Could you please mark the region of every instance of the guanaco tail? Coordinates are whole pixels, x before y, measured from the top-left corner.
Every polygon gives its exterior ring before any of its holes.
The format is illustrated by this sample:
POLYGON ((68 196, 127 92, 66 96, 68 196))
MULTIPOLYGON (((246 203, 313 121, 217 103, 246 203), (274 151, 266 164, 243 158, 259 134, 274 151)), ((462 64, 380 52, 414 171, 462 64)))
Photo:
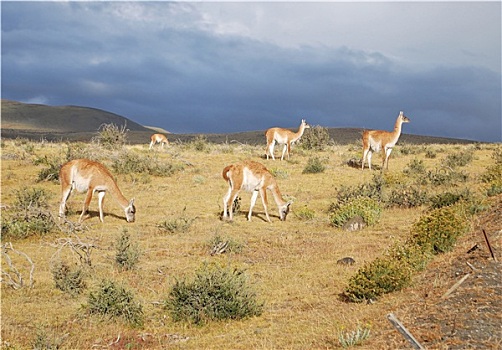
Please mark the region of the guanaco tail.
POLYGON ((371 169, 371 160, 373 152, 380 152, 383 148, 383 158, 382 169, 388 169, 388 160, 393 148, 397 142, 401 134, 402 126, 403 123, 409 123, 410 121, 401 111, 395 123, 394 129, 392 132, 380 130, 368 130, 363 132, 362 140, 363 144, 363 152, 362 165, 361 169, 364 169, 365 160, 367 159, 370 171, 371 169))
POLYGON ((104 195, 108 192, 113 196, 124 210, 127 222, 134 222, 136 209, 134 205, 134 199, 127 200, 118 187, 112 175, 109 171, 103 164, 87 159, 76 159, 66 163, 61 167, 59 175, 61 186, 62 196, 59 211, 59 217, 64 219, 66 208, 66 203, 73 189, 79 192, 87 192, 79 222, 83 220, 88 208, 94 192, 98 192, 98 202, 100 221, 104 223, 103 206, 104 195))
POLYGON ((224 168, 222 174, 224 180, 228 182, 229 186, 228 192, 223 199, 224 208, 223 215, 223 219, 228 219, 233 220, 233 208, 234 202, 238 194, 242 190, 248 192, 252 192, 250 207, 247 219, 251 222, 252 213, 258 194, 261 196, 262 201, 267 221, 271 223, 267 208, 267 190, 271 191, 279 211, 279 217, 281 221, 285 221, 290 209, 291 201, 286 202, 282 197, 280 190, 274 177, 266 168, 263 164, 253 161, 245 161, 230 165, 224 168))
POLYGON ((275 160, 274 153, 274 149, 275 143, 280 144, 285 144, 282 153, 281 160, 283 160, 286 152, 289 160, 291 144, 299 140, 302 136, 306 128, 310 128, 310 127, 303 118, 297 132, 296 133, 286 129, 276 127, 268 129, 265 133, 266 138, 267 142, 266 151, 266 156, 268 160, 270 155, 274 161, 275 160))

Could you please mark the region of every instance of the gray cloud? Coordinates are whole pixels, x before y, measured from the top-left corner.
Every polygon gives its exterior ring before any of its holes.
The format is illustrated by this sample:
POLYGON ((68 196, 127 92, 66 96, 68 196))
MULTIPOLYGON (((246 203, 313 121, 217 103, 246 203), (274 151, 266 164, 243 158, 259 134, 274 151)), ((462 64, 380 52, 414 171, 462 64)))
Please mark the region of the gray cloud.
POLYGON ((463 31, 454 37, 447 37, 455 28, 455 18, 443 18, 444 33, 435 39, 433 29, 437 28, 438 13, 427 16, 426 8, 459 15, 469 8, 472 13, 465 25, 469 30, 480 14, 490 13, 490 21, 497 21, 491 14, 495 3, 451 5, 424 4, 417 13, 401 3, 357 4, 344 13, 342 4, 232 3, 198 4, 194 3, 78 2, 2 2, 2 98, 59 105, 73 104, 105 109, 122 115, 142 124, 159 126, 174 132, 228 132, 263 129, 274 126, 296 127, 302 117, 312 124, 336 127, 392 128, 396 116, 402 109, 412 120, 404 132, 428 135, 456 137, 488 141, 501 141, 501 73, 492 64, 495 46, 500 63, 500 10, 497 23, 479 24, 489 32, 470 35, 462 42, 463 31), (408 51, 420 50, 416 63, 396 54, 402 47, 409 47, 408 51), (367 39, 360 27, 367 18, 369 29, 381 27, 367 39), (328 39, 330 27, 347 36, 343 41, 328 39), (330 10, 337 14, 336 25, 330 23, 330 10), (272 20, 277 18, 278 34, 272 32, 272 20), (399 31, 406 26, 411 27, 404 36, 391 30, 399 31), (417 22, 430 20, 422 24, 425 33, 418 31, 417 22), (483 33, 486 42, 472 44, 483 33), (403 18, 404 14, 414 14, 407 23, 403 18), (358 45, 348 45, 351 36, 358 45), (490 32, 497 24, 499 33, 490 32), (437 58, 437 47, 444 59, 437 58), (309 16, 300 16, 309 8, 309 16), (463 59, 454 58, 463 52, 463 59), (426 47, 427 37, 432 43, 426 47))

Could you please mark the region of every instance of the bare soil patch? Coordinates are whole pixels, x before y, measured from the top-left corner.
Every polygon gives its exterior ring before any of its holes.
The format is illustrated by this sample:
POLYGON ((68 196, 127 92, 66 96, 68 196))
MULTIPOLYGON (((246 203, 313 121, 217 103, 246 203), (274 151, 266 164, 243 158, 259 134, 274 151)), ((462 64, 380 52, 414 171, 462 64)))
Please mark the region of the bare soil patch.
MULTIPOLYGON (((421 345, 428 349, 502 349, 502 277, 501 272, 502 262, 502 196, 498 196, 490 210, 481 215, 472 233, 461 238, 454 251, 443 258, 436 259, 429 266, 410 291, 410 302, 395 313, 421 345), (482 232, 483 228, 488 235, 496 260, 492 258, 482 232), (445 296, 446 292, 467 274, 470 275, 451 294, 445 296)), ((396 330, 379 334, 381 347, 392 348, 412 348, 396 330)))

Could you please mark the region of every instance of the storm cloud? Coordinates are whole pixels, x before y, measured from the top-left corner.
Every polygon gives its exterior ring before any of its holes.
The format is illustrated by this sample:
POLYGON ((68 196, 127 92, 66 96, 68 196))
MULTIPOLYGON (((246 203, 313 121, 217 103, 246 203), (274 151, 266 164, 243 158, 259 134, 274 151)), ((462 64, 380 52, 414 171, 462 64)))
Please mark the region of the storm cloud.
POLYGON ((219 133, 266 129, 272 126, 297 127, 303 117, 312 125, 390 129, 401 109, 413 121, 405 127, 404 133, 463 138, 482 141, 501 141, 501 2, 405 3, 290 3, 92 2, 2 2, 2 98, 32 103, 55 105, 75 105, 99 108, 122 115, 144 125, 156 126, 178 133, 219 133))

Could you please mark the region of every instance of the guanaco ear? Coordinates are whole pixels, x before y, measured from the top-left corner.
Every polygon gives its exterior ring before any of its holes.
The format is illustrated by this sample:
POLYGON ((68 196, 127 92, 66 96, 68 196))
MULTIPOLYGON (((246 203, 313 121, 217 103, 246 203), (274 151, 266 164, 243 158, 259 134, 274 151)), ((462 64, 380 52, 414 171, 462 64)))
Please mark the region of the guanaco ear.
POLYGON ((404 115, 403 111, 400 111, 400 116, 403 116, 404 115))
POLYGON ((134 204, 134 198, 132 198, 129 203, 129 206, 133 206, 134 204))

